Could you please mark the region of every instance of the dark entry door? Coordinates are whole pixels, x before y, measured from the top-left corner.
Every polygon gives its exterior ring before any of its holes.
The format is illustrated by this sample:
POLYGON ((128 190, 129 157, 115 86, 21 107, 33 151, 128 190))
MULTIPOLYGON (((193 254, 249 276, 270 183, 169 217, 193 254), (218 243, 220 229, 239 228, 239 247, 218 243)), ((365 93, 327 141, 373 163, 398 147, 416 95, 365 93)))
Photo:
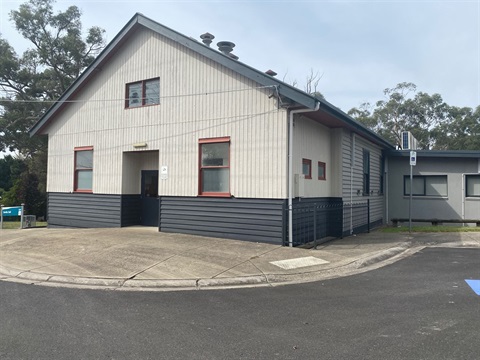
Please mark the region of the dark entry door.
POLYGON ((158 170, 144 170, 141 174, 142 207, 141 221, 143 226, 158 226, 159 209, 158 188, 158 170))

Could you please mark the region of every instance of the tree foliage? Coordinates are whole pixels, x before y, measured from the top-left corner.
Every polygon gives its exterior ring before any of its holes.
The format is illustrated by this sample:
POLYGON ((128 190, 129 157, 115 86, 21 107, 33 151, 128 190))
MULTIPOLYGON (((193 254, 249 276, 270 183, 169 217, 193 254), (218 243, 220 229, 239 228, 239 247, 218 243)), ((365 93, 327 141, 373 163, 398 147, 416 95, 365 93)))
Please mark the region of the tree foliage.
MULTIPOLYGON (((40 192, 45 192, 46 170, 47 139, 40 136, 30 137, 28 131, 45 112, 66 90, 81 73, 95 58, 105 46, 104 31, 98 27, 89 28, 84 36, 82 32, 81 12, 77 6, 70 6, 64 11, 54 12, 53 8, 54 0, 29 0, 10 13, 10 18, 18 32, 31 43, 31 47, 19 56, 5 38, 0 38, 0 151, 6 150, 18 153, 28 166, 24 174, 15 180, 28 184, 36 184, 40 192)), ((18 187, 13 186, 10 191, 20 191, 18 187)), ((11 193, 7 198, 14 198, 11 193)))
POLYGON ((431 149, 454 150, 462 149, 469 150, 480 150, 480 107, 475 112, 470 108, 461 108, 450 106, 443 101, 441 95, 437 94, 430 95, 423 92, 417 92, 417 87, 414 83, 402 82, 392 89, 388 88, 384 90, 385 100, 380 100, 373 107, 368 103, 364 103, 360 107, 352 109, 347 113, 395 145, 401 145, 401 131, 410 131, 419 142, 419 147, 423 149, 431 149))

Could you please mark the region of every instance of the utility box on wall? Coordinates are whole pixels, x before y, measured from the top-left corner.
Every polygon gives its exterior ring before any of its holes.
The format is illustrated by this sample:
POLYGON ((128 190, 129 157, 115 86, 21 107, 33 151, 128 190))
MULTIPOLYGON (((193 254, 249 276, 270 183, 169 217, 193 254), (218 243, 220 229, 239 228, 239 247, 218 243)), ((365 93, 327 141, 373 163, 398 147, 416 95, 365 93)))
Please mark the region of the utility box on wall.
POLYGON ((294 197, 304 197, 305 195, 305 175, 301 174, 295 174, 294 177, 294 197))

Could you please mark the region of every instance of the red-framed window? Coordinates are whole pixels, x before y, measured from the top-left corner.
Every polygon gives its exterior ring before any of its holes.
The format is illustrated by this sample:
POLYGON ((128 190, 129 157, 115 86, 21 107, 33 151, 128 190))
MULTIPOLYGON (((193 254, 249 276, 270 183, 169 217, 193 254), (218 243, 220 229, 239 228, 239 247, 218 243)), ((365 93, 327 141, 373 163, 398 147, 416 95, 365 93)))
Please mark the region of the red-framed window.
POLYGON ((230 196, 230 137, 217 138, 199 139, 199 195, 204 196, 230 196))
POLYGON ((302 173, 305 177, 305 179, 312 179, 312 161, 309 159, 302 159, 302 173))
POLYGON ((318 180, 326 180, 326 164, 324 162, 320 162, 319 160, 318 165, 318 180))
POLYGON ((145 106, 152 105, 156 105, 160 103, 160 87, 159 78, 153 78, 155 79, 150 79, 126 84, 126 89, 125 108, 132 108, 145 106))
POLYGON ((93 178, 93 146, 87 146, 83 147, 78 147, 74 148, 74 192, 83 192, 90 193, 92 192, 93 178))

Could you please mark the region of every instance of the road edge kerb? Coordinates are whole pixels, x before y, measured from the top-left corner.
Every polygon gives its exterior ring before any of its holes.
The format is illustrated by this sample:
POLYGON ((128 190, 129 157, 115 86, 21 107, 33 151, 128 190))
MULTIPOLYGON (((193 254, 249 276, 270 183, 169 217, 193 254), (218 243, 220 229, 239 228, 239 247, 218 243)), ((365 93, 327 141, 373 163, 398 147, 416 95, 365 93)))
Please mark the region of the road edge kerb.
POLYGON ((340 265, 332 268, 288 274, 269 274, 239 277, 225 278, 175 279, 147 279, 80 277, 39 273, 10 269, 0 265, 0 274, 7 277, 0 280, 11 281, 19 280, 30 281, 38 285, 65 285, 71 287, 90 287, 100 289, 102 288, 116 290, 193 290, 248 287, 275 285, 284 285, 322 280, 336 277, 353 275, 356 270, 367 268, 397 256, 405 252, 412 246, 412 242, 405 242, 392 247, 340 265))

